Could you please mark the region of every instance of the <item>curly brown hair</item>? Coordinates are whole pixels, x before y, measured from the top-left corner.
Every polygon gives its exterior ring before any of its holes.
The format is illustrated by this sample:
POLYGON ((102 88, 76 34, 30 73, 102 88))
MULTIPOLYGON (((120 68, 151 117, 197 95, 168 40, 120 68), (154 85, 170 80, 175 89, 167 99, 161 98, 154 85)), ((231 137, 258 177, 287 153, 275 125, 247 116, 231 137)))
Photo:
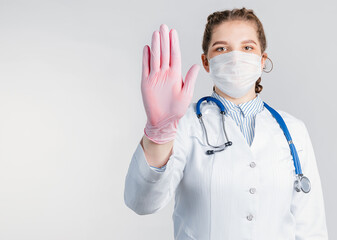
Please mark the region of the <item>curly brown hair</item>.
MULTIPOLYGON (((207 18, 207 22, 204 33, 203 37, 202 48, 205 55, 208 55, 208 50, 212 35, 213 29, 220 24, 227 21, 238 20, 246 21, 255 24, 257 31, 257 35, 260 45, 262 54, 267 48, 267 43, 262 23, 254 13, 252 9, 247 9, 244 7, 240 9, 236 8, 231 10, 217 11, 211 14, 207 18)), ((255 93, 260 93, 264 87, 260 84, 261 80, 261 77, 256 81, 255 88, 255 93)))

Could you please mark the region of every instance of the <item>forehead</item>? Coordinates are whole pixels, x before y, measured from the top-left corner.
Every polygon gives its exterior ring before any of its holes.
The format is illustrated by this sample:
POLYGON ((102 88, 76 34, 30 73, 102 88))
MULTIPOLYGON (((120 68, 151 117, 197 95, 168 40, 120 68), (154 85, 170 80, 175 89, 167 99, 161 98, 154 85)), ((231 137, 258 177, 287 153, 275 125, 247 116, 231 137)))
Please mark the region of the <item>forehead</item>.
POLYGON ((255 24, 251 22, 238 20, 234 20, 232 21, 227 21, 220 24, 214 27, 212 32, 211 43, 217 41, 217 40, 234 41, 240 41, 249 39, 256 40, 257 40, 257 31, 255 24))

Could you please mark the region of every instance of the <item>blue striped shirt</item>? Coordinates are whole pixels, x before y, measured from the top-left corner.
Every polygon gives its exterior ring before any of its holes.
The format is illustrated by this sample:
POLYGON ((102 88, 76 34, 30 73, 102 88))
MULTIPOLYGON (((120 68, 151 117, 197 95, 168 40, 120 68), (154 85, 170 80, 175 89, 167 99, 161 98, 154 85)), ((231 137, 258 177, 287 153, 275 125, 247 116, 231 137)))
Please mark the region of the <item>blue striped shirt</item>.
POLYGON ((235 121, 237 125, 240 129, 249 146, 251 146, 254 136, 255 124, 255 120, 256 114, 262 111, 264 107, 263 102, 259 95, 258 95, 253 99, 247 102, 243 103, 237 105, 230 101, 218 95, 214 90, 211 96, 221 101, 224 105, 227 116, 228 115, 235 121))
MULTIPOLYGON (((225 114, 230 116, 236 123, 243 135, 246 140, 248 145, 251 146, 254 136, 255 124, 255 120, 256 114, 262 111, 264 107, 262 100, 258 94, 255 98, 247 102, 243 103, 237 105, 230 101, 219 95, 213 90, 213 92, 211 96, 221 101, 225 108, 225 114)), ((165 171, 166 165, 162 166, 164 167, 158 168, 153 166, 149 166, 153 169, 160 172, 165 171)), ((215 104, 213 101, 209 103, 215 104)))

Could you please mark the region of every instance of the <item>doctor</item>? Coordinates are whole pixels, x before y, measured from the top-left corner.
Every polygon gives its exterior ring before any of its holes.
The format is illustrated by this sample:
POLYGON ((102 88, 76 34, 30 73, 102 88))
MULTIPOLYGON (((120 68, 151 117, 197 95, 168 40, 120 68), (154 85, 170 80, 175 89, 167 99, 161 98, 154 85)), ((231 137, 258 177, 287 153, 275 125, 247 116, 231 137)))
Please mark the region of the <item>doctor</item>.
POLYGON ((313 148, 306 126, 302 121, 283 111, 279 111, 290 132, 300 160, 303 173, 311 180, 311 191, 307 193, 299 192, 294 190, 295 168, 287 140, 280 126, 271 113, 264 106, 259 94, 262 90, 261 81, 261 74, 267 58, 265 34, 261 23, 252 10, 243 8, 216 12, 208 16, 202 44, 203 51, 202 58, 203 67, 210 75, 215 85, 211 96, 220 101, 225 107, 224 120, 220 114, 218 106, 213 101, 201 103, 200 108, 207 136, 201 125, 196 113, 196 103, 191 103, 195 83, 199 69, 197 63, 188 70, 184 83, 181 74, 181 59, 177 31, 162 24, 159 31, 153 32, 151 49, 146 45, 143 50, 143 64, 141 88, 145 110, 148 117, 143 136, 132 157, 126 177, 124 196, 125 204, 136 213, 141 215, 154 213, 166 206, 175 195, 175 205, 172 217, 174 224, 174 238, 181 240, 192 239, 209 240, 232 239, 283 240, 287 239, 306 240, 328 240, 324 203, 321 183, 313 148), (226 142, 226 135, 233 144, 224 150, 210 155, 204 153, 213 145, 220 145, 226 142))

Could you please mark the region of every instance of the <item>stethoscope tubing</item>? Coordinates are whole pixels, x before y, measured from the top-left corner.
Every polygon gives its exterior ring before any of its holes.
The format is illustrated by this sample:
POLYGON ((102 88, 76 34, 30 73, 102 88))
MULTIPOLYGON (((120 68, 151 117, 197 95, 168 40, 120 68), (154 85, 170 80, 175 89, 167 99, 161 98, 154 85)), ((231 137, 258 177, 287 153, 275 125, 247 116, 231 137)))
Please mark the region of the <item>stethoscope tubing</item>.
MULTIPOLYGON (((225 128, 224 119, 225 112, 225 108, 223 104, 217 99, 210 96, 207 96, 200 98, 196 105, 196 113, 200 123, 205 133, 208 146, 216 149, 212 150, 207 150, 206 153, 208 155, 214 154, 214 153, 223 151, 228 147, 232 145, 232 143, 228 138, 225 128), (226 138, 226 142, 218 146, 214 146, 209 143, 208 138, 207 132, 206 128, 202 119, 202 115, 200 107, 201 103, 206 100, 207 102, 211 101, 217 104, 220 109, 220 113, 222 117, 222 125, 224 133, 226 138)), ((264 105, 270 112, 276 120, 283 131, 288 143, 293 160, 296 175, 296 179, 294 183, 294 187, 298 193, 301 189, 303 192, 307 193, 311 190, 311 185, 309 179, 303 175, 300 162, 297 151, 289 131, 283 119, 279 113, 267 104, 268 103, 263 102, 264 105)))
POLYGON ((265 107, 270 111, 277 121, 282 129, 287 140, 288 144, 290 148, 294 163, 295 167, 295 170, 296 174, 302 174, 301 166, 299 160, 298 154, 295 146, 292 140, 292 138, 286 125, 283 119, 277 111, 270 107, 267 103, 263 102, 265 107))

